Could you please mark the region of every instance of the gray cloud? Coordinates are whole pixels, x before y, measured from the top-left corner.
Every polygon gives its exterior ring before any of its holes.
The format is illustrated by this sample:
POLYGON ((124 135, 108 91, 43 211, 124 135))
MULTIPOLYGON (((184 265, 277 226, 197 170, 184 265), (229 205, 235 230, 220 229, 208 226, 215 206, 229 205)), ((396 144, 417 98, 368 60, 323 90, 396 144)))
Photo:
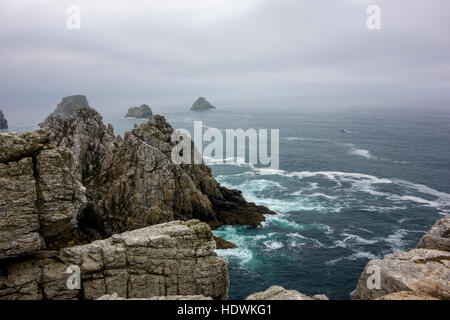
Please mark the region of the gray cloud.
POLYGON ((450 3, 446 0, 423 1, 419 0, 340 0, 303 1, 293 0, 180 0, 118 1, 67 1, 3 0, 0 4, 0 103, 11 122, 40 120, 54 108, 62 96, 73 94, 85 94, 93 106, 107 116, 120 114, 131 105, 149 103, 157 112, 172 107, 187 107, 199 94, 207 97, 222 108, 268 106, 280 106, 294 108, 315 106, 326 107, 360 106, 367 107, 421 105, 428 108, 432 105, 448 109, 450 98, 450 41, 448 36, 450 3), (382 11, 382 30, 370 32, 366 27, 366 9, 369 4, 378 4, 382 11), (66 8, 71 4, 78 4, 82 11, 82 30, 71 31, 66 28, 66 8))

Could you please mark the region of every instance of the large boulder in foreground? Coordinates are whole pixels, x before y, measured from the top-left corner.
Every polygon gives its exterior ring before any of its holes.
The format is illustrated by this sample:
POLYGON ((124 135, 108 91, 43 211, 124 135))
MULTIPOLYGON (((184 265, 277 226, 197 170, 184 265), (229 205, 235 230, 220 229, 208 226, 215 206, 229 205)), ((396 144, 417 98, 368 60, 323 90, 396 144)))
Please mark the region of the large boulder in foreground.
POLYGON ((4 114, 2 110, 0 110, 0 130, 8 129, 8 121, 5 119, 4 114))
POLYGON ((55 147, 49 143, 49 133, 42 131, 36 131, 22 134, 10 133, 0 133, 0 148, 1 152, 0 161, 0 259, 19 257, 35 253, 54 242, 55 238, 61 239, 64 235, 71 237, 72 233, 77 227, 77 217, 87 202, 85 195, 85 189, 73 173, 75 166, 75 161, 70 150, 60 147, 55 147))
POLYGON ((133 107, 129 108, 127 113, 125 117, 139 118, 146 119, 147 119, 153 116, 153 113, 151 109, 148 105, 144 104, 143 104, 139 107, 133 107))
POLYGON ((148 298, 166 296, 180 296, 199 295, 216 299, 226 299, 229 283, 226 262, 214 252, 215 244, 209 225, 196 220, 184 222, 175 221, 115 235, 105 240, 96 241, 90 244, 61 249, 57 252, 42 252, 32 258, 4 263, 0 275, 0 299, 96 299, 106 295, 115 295, 125 298, 148 298), (66 271, 79 269, 81 282, 79 286, 69 287, 71 274, 66 271))
POLYGON ((196 111, 205 111, 213 109, 215 109, 215 107, 208 102, 204 97, 199 97, 193 104, 191 108, 191 110, 196 111))
POLYGON ((352 299, 368 300, 369 299, 392 299, 396 298, 404 300, 409 298, 414 299, 426 296, 430 298, 445 299, 450 299, 450 253, 448 250, 448 242, 450 221, 450 217, 445 217, 436 223, 425 236, 421 240, 417 249, 409 250, 405 252, 400 252, 388 255, 382 259, 377 259, 369 261, 358 282, 356 289, 350 295, 352 299), (376 282, 375 273, 379 274, 380 286, 373 286, 376 282), (410 294, 404 294, 405 291, 410 294))

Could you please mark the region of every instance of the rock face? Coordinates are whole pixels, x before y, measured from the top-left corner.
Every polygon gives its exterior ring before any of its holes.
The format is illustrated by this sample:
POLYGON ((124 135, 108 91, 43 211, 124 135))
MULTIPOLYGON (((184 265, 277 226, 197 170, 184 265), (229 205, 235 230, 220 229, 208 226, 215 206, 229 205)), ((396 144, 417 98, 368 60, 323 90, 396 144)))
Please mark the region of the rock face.
POLYGON ((92 108, 85 107, 77 110, 70 118, 51 117, 41 126, 50 132, 50 139, 55 145, 71 148, 77 161, 77 172, 87 189, 87 196, 92 208, 92 212, 102 220, 105 230, 96 230, 108 235, 175 220, 199 219, 208 223, 214 228, 224 224, 242 224, 257 225, 264 221, 264 214, 275 213, 264 207, 246 202, 239 191, 222 188, 212 176, 210 168, 204 165, 175 165, 171 159, 171 151, 175 144, 171 140, 172 128, 163 117, 156 115, 143 124, 126 133, 123 140, 119 137, 115 137, 111 126, 105 127, 101 121, 101 116, 92 108))
POLYGON ((432 227, 429 232, 424 235, 417 246, 417 248, 433 249, 446 251, 450 251, 450 217, 447 217, 440 220, 435 224, 432 227))
POLYGON ((196 111, 206 111, 211 109, 215 109, 215 107, 208 102, 204 97, 199 97, 194 103, 191 108, 191 110, 196 111))
POLYGON ((78 227, 76 218, 86 204, 85 189, 73 173, 75 166, 75 160, 70 150, 62 147, 56 148, 49 143, 49 134, 43 130, 23 134, 7 133, 0 133, 0 255, 0 259, 13 258, 35 253, 54 241, 56 237, 60 237, 71 234, 78 227))
POLYGON ((139 107, 133 107, 129 108, 127 113, 125 117, 142 118, 147 119, 153 116, 152 110, 151 109, 148 105, 144 104, 143 104, 139 107))
POLYGON ((8 123, 4 116, 3 112, 4 111, 0 110, 0 130, 8 129, 8 123))
POLYGON ((96 299, 108 294, 125 298, 148 298, 166 296, 180 296, 199 295, 216 299, 226 299, 229 280, 225 261, 214 252, 215 245, 209 225, 196 220, 184 222, 176 221, 116 235, 108 239, 96 241, 91 244, 62 249, 57 252, 44 252, 24 260, 15 260, 3 263, 0 275, 0 299, 96 299), (81 286, 68 287, 68 281, 72 275, 66 271, 70 267, 73 271, 79 267, 81 286))
POLYGON ((445 217, 436 223, 431 229, 420 241, 417 249, 413 249, 405 252, 400 252, 388 255, 382 259, 371 260, 367 265, 358 282, 356 289, 351 294, 351 299, 392 299, 396 298, 403 299, 422 297, 426 296, 429 298, 450 299, 450 253, 448 249, 450 230, 450 217, 445 217), (374 275, 375 271, 379 273, 379 287, 370 285, 368 283, 373 284, 375 280, 374 275), (409 294, 404 294, 405 290, 409 294))
POLYGON ((108 163, 112 161, 112 155, 115 149, 118 145, 118 141, 114 135, 112 126, 107 127, 103 124, 101 115, 95 110, 89 107, 79 107, 70 118, 65 118, 58 116, 49 116, 44 123, 40 124, 41 128, 49 132, 51 142, 56 145, 68 148, 73 152, 76 160, 76 173, 82 178, 84 183, 86 183, 100 172, 102 162, 107 159, 108 163))
POLYGON ((63 98, 61 102, 57 105, 57 107, 54 112, 49 115, 49 117, 58 116, 62 117, 63 118, 68 118, 74 114, 76 110, 77 110, 81 107, 89 107, 89 104, 86 97, 83 95, 74 95, 72 96, 68 96, 63 98))
POLYGON ((268 289, 262 292, 258 292, 249 296, 244 300, 330 300, 326 296, 322 294, 320 295, 316 295, 312 297, 307 296, 297 291, 293 290, 287 290, 280 286, 273 286, 268 289))
POLYGON ((59 115, 49 116, 38 131, 20 134, 0 133, 0 299, 92 299, 115 293, 124 298, 141 298, 200 295, 222 300, 227 297, 228 279, 225 262, 213 252, 217 245, 209 228, 225 224, 246 224, 257 225, 264 221, 264 213, 273 213, 269 209, 246 202, 239 191, 223 188, 214 179, 206 165, 175 165, 170 157, 174 144, 171 140, 172 128, 162 116, 154 116, 146 123, 136 127, 123 138, 114 136, 113 127, 104 125, 100 114, 90 107, 79 106, 69 118, 59 115), (67 272, 75 272, 78 268, 81 273, 81 288, 69 289, 68 278, 73 279, 67 272))

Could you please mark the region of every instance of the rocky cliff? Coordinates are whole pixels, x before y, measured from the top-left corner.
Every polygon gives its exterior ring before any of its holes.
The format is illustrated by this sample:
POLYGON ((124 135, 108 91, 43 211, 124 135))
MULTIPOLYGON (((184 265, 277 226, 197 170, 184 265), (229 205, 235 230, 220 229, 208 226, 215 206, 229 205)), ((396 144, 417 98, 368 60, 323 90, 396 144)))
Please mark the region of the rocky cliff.
POLYGON ((194 103, 191 108, 191 110, 196 111, 205 111, 213 109, 215 109, 215 107, 208 102, 204 97, 199 97, 194 103))
POLYGON ((377 259, 369 261, 358 282, 356 289, 351 294, 351 298, 365 300, 371 299, 392 300, 415 300, 450 299, 450 217, 447 216, 436 223, 429 232, 425 234, 418 244, 417 248, 388 255, 382 259, 377 259), (377 276, 380 283, 377 284, 377 276))
POLYGON ((214 179, 209 168, 204 165, 175 165, 171 160, 171 134, 173 130, 163 117, 155 116, 142 126, 137 126, 122 138, 114 135, 113 127, 103 125, 101 114, 90 107, 80 106, 68 117, 57 115, 49 116, 38 131, 20 134, 0 133, 0 299, 92 299, 114 293, 126 298, 148 298, 166 296, 199 296, 223 299, 227 297, 228 279, 225 262, 214 253, 216 243, 209 226, 218 226, 225 223, 257 225, 264 220, 263 213, 273 213, 266 208, 245 201, 239 192, 221 187, 214 179), (81 285, 79 289, 69 289, 67 280, 73 267, 80 269, 81 285))
POLYGON ((148 119, 149 118, 153 116, 152 110, 151 109, 148 105, 144 104, 139 107, 133 107, 129 108, 127 113, 125 117, 140 118, 148 119))
POLYGON ((0 260, 0 299, 44 299, 48 300, 67 299, 96 299, 108 294, 115 294, 125 298, 148 298, 164 296, 204 296, 226 300, 229 280, 225 261, 214 253, 215 245, 209 225, 196 220, 185 222, 175 221, 115 235, 108 239, 96 241, 89 244, 60 249, 59 251, 41 251, 33 255, 16 259, 0 260))
POLYGON ((85 195, 85 189, 74 174, 75 160, 71 151, 63 147, 56 147, 50 144, 50 137, 47 131, 36 131, 22 134, 0 133, 0 259, 18 257, 35 253, 47 245, 54 245, 63 238, 74 239, 77 226, 77 216, 85 206, 87 202, 85 195))
MULTIPOLYGON (((0 133, 0 299, 92 299, 114 293, 125 298, 137 298, 198 296, 222 299, 227 298, 228 278, 225 262, 214 253, 217 244, 209 228, 225 224, 244 224, 257 225, 264 221, 264 215, 273 213, 269 209, 246 202, 239 191, 224 188, 217 183, 206 165, 175 165, 170 158, 174 144, 171 140, 173 129, 162 116, 153 116, 147 123, 137 126, 122 138, 114 135, 113 126, 104 126, 100 113, 88 106, 85 98, 64 98, 53 115, 49 116, 38 131, 20 134, 0 133), (80 269, 81 283, 78 289, 68 289, 68 272, 80 269)), ((222 245, 232 247, 231 243, 219 241, 222 245)))
POLYGON ((8 123, 4 116, 4 114, 2 110, 0 110, 0 130, 8 129, 8 123))
POLYGON ((147 122, 126 133, 124 138, 115 137, 111 126, 106 127, 102 122, 100 114, 90 107, 81 107, 69 118, 51 117, 40 127, 50 132, 50 140, 57 146, 66 147, 73 151, 76 161, 76 172, 87 189, 86 193, 90 206, 90 215, 102 219, 102 229, 97 231, 109 235, 155 224, 176 220, 198 219, 207 222, 214 228, 224 224, 240 224, 257 225, 264 221, 264 214, 275 213, 264 207, 246 202, 239 191, 226 189, 219 185, 212 176, 210 168, 204 165, 175 165, 171 159, 171 151, 174 145, 171 139, 173 129, 162 116, 155 115, 147 122))

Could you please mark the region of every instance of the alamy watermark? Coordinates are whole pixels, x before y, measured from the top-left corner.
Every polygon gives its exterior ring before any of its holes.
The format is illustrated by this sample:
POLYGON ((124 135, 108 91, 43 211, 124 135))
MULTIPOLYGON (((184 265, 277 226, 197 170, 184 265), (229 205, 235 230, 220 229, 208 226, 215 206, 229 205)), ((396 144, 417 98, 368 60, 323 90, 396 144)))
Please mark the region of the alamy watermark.
POLYGON ((367 278, 366 282, 367 288, 370 290, 376 289, 377 290, 381 289, 381 270, 379 266, 375 265, 371 265, 367 267, 366 273, 371 275, 367 278))
POLYGON ((70 274, 66 282, 66 285, 67 289, 72 290, 77 290, 81 289, 81 271, 79 266, 75 265, 69 265, 65 273, 70 274))
MULTIPOLYGON (((68 16, 66 21, 66 25, 67 29, 72 30, 81 30, 81 8, 77 5, 71 5, 66 8, 66 13, 68 16)), ((366 25, 369 30, 381 30, 381 8, 377 5, 369 5, 366 10, 368 16, 366 21, 366 25)))
POLYGON ((194 121, 194 136, 192 140, 189 130, 183 129, 179 129, 174 131, 171 138, 176 144, 173 148, 171 154, 172 161, 176 164, 202 164, 204 158, 217 164, 240 164, 244 163, 254 165, 259 165, 268 166, 273 169, 279 169, 279 129, 270 129, 270 156, 269 153, 269 140, 268 129, 225 129, 225 140, 222 131, 216 128, 208 128, 204 133, 202 121, 194 121), (204 141, 206 144, 203 149, 204 141), (192 143, 194 141, 195 148, 192 143))
POLYGON ((381 9, 379 6, 375 5, 369 5, 366 11, 369 16, 368 17, 366 23, 367 28, 370 30, 380 30, 381 28, 381 9))
POLYGON ((81 28, 81 9, 79 6, 75 5, 69 5, 71 6, 67 7, 66 12, 68 15, 66 22, 66 25, 67 29, 72 30, 80 30, 81 28))

